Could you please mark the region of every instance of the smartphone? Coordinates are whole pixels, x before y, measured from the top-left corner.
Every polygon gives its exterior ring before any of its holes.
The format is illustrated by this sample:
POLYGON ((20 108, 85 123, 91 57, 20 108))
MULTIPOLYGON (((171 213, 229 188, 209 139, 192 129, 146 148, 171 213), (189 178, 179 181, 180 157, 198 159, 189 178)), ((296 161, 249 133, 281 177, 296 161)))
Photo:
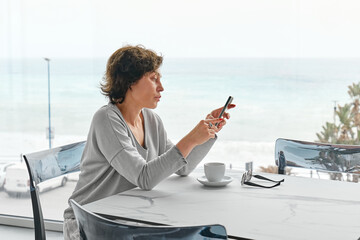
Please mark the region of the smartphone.
MULTIPOLYGON (((223 115, 229 104, 230 106, 231 102, 232 104, 233 98, 232 96, 229 96, 221 112, 218 117, 219 118, 221 118, 223 115)), ((214 125, 216 126, 219 124, 217 123, 214 125)))

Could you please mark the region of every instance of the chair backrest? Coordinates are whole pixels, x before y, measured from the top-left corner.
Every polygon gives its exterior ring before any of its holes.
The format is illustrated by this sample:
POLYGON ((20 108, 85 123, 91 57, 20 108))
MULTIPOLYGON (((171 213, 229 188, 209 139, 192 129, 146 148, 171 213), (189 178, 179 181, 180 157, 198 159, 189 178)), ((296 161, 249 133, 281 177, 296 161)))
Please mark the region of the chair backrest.
POLYGON ((30 185, 30 192, 33 210, 35 234, 35 240, 41 240, 46 239, 44 223, 41 206, 39 199, 39 194, 37 188, 37 184, 50 179, 73 172, 80 171, 80 162, 86 141, 81 142, 75 143, 34 153, 23 155, 29 173, 30 185))
POLYGON ((219 239, 227 239, 227 234, 224 226, 216 224, 212 225, 175 227, 177 226, 143 226, 126 224, 107 219, 100 216, 85 209, 72 199, 70 200, 79 228, 80 234, 80 238, 84 240, 112 239, 123 240, 128 240, 132 239, 141 240, 170 239, 188 240, 219 239))
POLYGON ((294 167, 318 170, 327 172, 360 174, 360 145, 349 145, 329 144, 310 142, 280 138, 276 140, 275 149, 275 162, 278 167, 279 165, 279 172, 284 171, 285 167, 294 167))

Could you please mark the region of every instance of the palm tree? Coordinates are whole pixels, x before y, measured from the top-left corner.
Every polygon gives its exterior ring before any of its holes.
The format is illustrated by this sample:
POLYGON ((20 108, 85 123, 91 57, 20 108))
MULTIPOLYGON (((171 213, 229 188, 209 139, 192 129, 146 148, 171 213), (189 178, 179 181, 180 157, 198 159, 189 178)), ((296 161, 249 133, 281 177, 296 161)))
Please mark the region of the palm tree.
POLYGON ((316 134, 320 142, 325 143, 336 143, 337 141, 337 139, 338 129, 334 123, 326 122, 326 125, 321 127, 324 129, 323 130, 322 132, 316 134))
POLYGON ((338 109, 336 112, 336 117, 338 118, 340 123, 337 125, 327 122, 325 126, 322 126, 323 130, 322 132, 316 134, 318 139, 318 141, 326 143, 353 144, 360 144, 360 82, 356 84, 354 83, 348 87, 348 95, 352 98, 353 102, 346 104, 343 106, 338 105, 338 109))
POLYGON ((343 107, 339 105, 337 110, 336 113, 340 121, 340 127, 341 125, 340 131, 340 135, 338 140, 344 143, 350 143, 348 142, 354 139, 354 133, 352 129, 353 116, 351 108, 351 104, 345 104, 343 107))
POLYGON ((351 98, 360 98, 360 82, 356 84, 354 82, 352 85, 348 86, 349 90, 348 89, 348 94, 349 94, 351 98))
MULTIPOLYGON (((325 143, 350 144, 360 145, 360 81, 359 83, 348 86, 348 93, 352 100, 352 102, 347 104, 343 106, 338 105, 338 110, 335 112, 336 116, 334 116, 340 120, 338 126, 332 123, 326 122, 325 126, 322 126, 323 131, 316 134, 319 141, 325 143)), ((341 174, 335 173, 329 173, 331 179, 337 180, 341 180, 341 174)), ((351 181, 358 182, 358 176, 353 174, 353 180, 351 181)))
POLYGON ((357 136, 356 141, 359 142, 360 142, 360 138, 359 140, 360 134, 360 104, 359 99, 355 99, 353 103, 352 104, 352 113, 351 113, 353 117, 352 122, 353 127, 355 128, 356 136, 357 136))

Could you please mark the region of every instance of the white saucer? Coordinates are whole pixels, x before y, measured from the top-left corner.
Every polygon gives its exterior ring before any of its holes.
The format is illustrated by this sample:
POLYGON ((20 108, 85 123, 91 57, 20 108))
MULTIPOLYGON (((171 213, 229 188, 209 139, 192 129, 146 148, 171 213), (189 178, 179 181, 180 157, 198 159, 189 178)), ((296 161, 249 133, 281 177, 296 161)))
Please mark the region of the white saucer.
POLYGON ((215 187, 219 187, 224 186, 228 184, 233 181, 233 178, 229 176, 224 176, 222 180, 218 182, 209 182, 205 176, 204 176, 197 178, 198 181, 206 186, 215 187))

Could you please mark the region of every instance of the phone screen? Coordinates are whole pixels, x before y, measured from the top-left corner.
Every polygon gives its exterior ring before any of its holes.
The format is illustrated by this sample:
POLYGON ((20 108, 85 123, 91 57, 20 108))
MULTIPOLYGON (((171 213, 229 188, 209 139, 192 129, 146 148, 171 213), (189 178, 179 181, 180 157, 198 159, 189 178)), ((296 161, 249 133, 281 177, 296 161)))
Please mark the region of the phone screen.
MULTIPOLYGON (((230 106, 231 102, 232 104, 233 98, 232 96, 229 96, 221 112, 218 117, 219 118, 221 118, 223 115, 229 104, 230 106)), ((218 124, 219 123, 214 124, 217 126, 218 124)))
POLYGON ((233 102, 233 97, 231 96, 230 95, 226 102, 219 116, 217 117, 220 118, 221 118, 227 108, 230 103, 231 105, 232 100, 233 102))

